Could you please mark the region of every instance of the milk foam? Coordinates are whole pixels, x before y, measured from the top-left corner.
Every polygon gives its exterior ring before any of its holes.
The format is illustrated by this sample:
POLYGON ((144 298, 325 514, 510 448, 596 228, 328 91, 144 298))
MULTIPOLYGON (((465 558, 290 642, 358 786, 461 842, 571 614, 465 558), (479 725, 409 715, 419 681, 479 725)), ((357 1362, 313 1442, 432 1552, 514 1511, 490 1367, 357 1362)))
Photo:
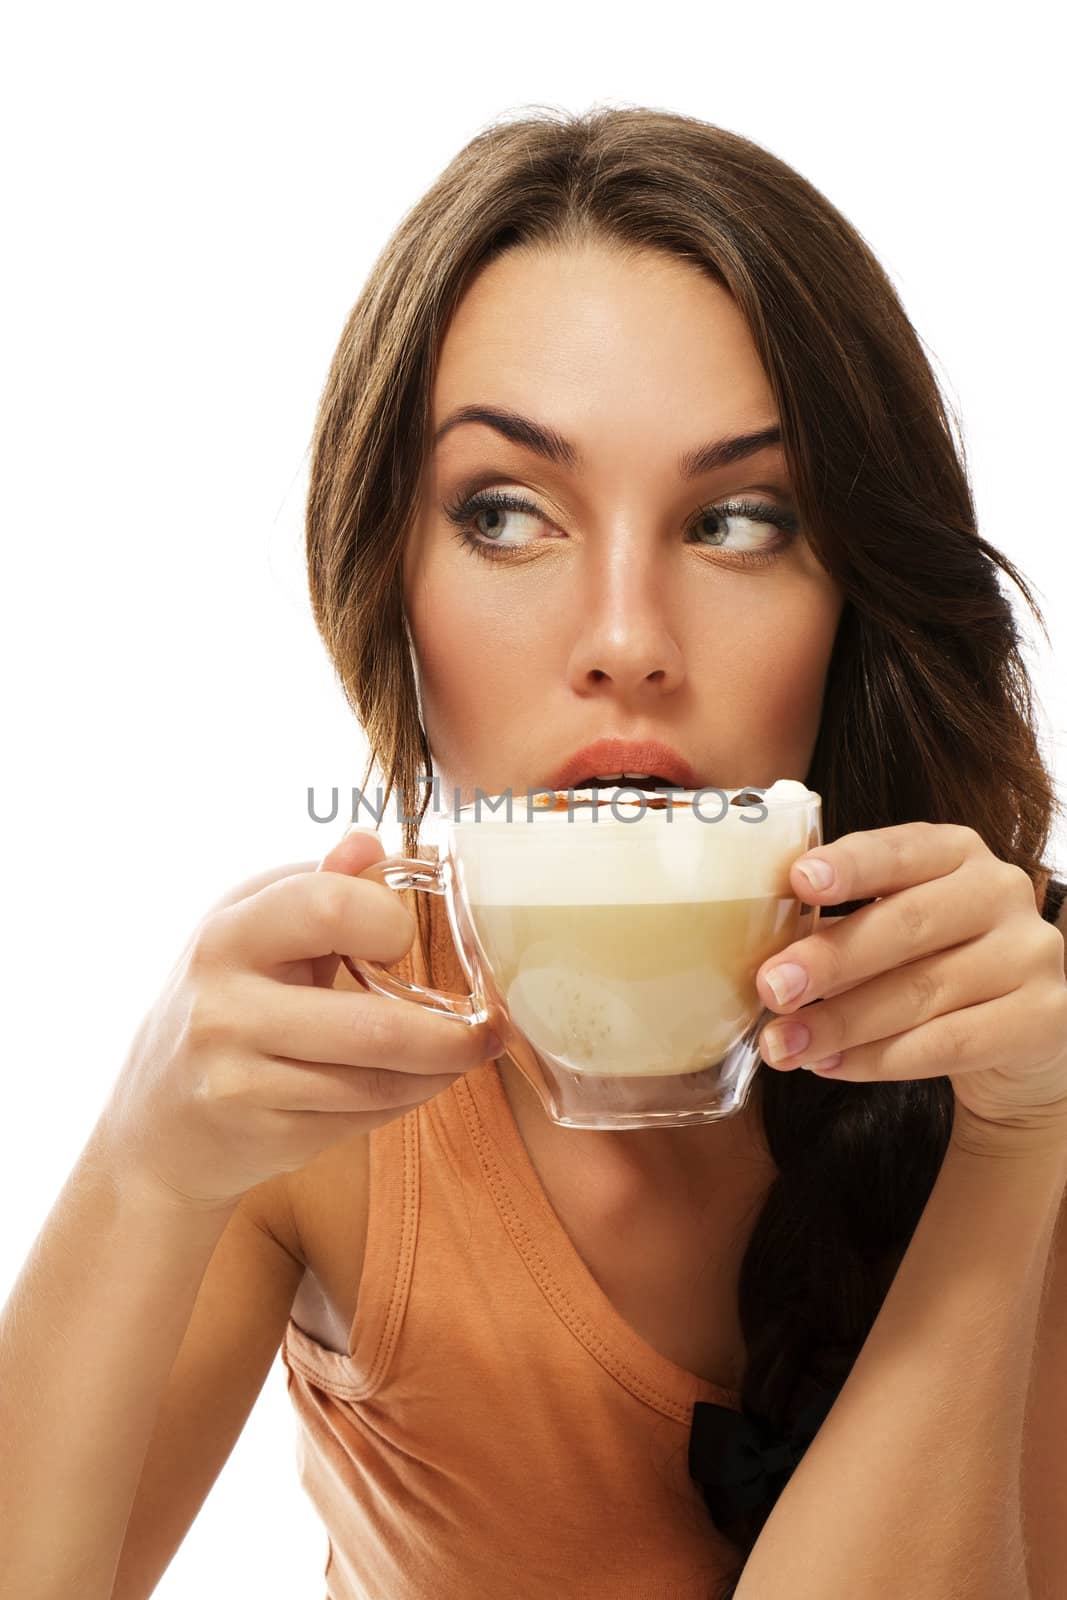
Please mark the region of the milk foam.
MULTIPOLYGON (((511 822, 503 799, 495 814, 482 799, 477 820, 473 802, 459 809, 452 848, 471 905, 571 906, 664 904, 793 895, 787 876, 793 860, 819 843, 816 827, 818 795, 796 780, 782 779, 758 797, 752 789, 671 791, 672 808, 642 807, 641 797, 622 785, 596 790, 595 797, 607 801, 616 796, 614 816, 610 805, 576 805, 556 811, 535 805, 538 798, 551 804, 552 791, 536 792, 529 806, 524 792, 511 797, 511 822), (736 795, 752 794, 748 803, 728 804, 736 795)), ((594 799, 594 790, 573 790, 573 801, 594 799)), ((565 807, 570 792, 556 791, 565 807)))

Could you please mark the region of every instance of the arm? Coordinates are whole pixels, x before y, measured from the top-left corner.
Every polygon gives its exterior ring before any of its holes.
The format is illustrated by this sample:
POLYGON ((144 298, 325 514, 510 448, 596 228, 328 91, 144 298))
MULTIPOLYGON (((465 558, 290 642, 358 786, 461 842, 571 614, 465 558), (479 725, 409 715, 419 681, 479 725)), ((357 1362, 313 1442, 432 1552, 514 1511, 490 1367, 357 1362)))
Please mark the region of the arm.
POLYGON ((905 1591, 911 1600, 1029 1600, 1020 1500, 1024 1415, 1043 1288, 1067 1173, 1067 1148, 982 1129, 958 1108, 951 1141, 933 1190, 871 1332, 824 1424, 780 1496, 748 1558, 735 1600, 879 1600, 905 1591))
POLYGON ((202 1210, 112 1172, 97 1141, 99 1125, 69 1175, 0 1314, 0 1567, 3 1595, 28 1600, 55 1600, 75 1593, 87 1600, 108 1600, 161 1394, 184 1335, 205 1270, 234 1208, 202 1210))

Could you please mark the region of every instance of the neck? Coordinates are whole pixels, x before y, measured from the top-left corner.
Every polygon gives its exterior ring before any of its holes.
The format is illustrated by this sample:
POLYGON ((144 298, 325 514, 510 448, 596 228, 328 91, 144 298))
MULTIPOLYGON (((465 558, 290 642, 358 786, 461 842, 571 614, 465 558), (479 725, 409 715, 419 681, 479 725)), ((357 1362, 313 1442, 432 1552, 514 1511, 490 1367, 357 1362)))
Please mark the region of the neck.
POLYGON ((549 1117, 533 1087, 506 1054, 496 1062, 514 1117, 528 1148, 564 1147, 571 1161, 580 1155, 584 1169, 594 1170, 607 1181, 637 1191, 653 1189, 658 1193, 676 1190, 690 1195, 720 1188, 723 1182, 766 1184, 776 1171, 764 1140, 757 1085, 740 1111, 729 1117, 694 1126, 679 1128, 620 1130, 578 1130, 560 1126, 549 1117))

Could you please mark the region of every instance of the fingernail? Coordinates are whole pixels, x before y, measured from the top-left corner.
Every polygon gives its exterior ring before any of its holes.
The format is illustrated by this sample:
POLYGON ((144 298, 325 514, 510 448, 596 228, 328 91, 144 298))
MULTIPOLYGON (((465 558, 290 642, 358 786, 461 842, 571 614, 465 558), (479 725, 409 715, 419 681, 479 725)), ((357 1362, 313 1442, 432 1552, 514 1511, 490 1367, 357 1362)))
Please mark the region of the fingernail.
POLYGON ((834 877, 834 869, 829 863, 820 858, 813 858, 797 866, 796 870, 803 875, 812 889, 821 891, 827 888, 832 884, 834 877))
POLYGON ((764 973, 764 979, 774 996, 777 1004, 783 1005, 800 995, 807 986, 808 974, 801 965, 793 963, 784 963, 764 973))
POLYGON ((794 1022, 784 1025, 776 1025, 768 1029, 764 1039, 764 1056, 772 1064, 776 1064, 806 1048, 810 1042, 810 1031, 806 1025, 800 1022, 794 1022))
POLYGON ((840 1052, 818 1061, 800 1064, 801 1069, 812 1071, 830 1070, 840 1065, 843 1059, 843 1053, 840 1052))

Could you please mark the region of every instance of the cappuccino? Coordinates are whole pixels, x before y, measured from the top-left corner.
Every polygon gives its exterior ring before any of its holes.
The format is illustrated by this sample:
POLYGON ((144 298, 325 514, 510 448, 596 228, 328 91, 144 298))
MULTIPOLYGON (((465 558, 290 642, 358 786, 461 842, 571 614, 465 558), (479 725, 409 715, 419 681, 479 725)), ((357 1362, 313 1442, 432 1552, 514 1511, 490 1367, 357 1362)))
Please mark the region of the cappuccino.
POLYGON ((670 1075, 698 1072, 719 1061, 758 1019, 762 1009, 754 978, 762 961, 796 937, 798 906, 794 899, 764 896, 739 899, 605 904, 470 904, 470 914, 486 961, 511 1020, 536 1047, 573 1072, 615 1076, 670 1075))
MULTIPOLYGON (((813 911, 795 899, 788 880, 790 864, 812 845, 810 801, 816 798, 801 784, 786 780, 767 790, 701 791, 698 811, 691 791, 642 796, 632 789, 532 793, 530 802, 514 802, 510 822, 486 805, 476 825, 457 830, 456 866, 483 972, 514 1025, 536 1049, 570 1072, 612 1077, 671 1077, 700 1072, 721 1062, 757 1023, 763 1011, 754 976, 766 958, 807 932, 813 911)), ((459 813, 462 821, 474 821, 474 803, 459 813)))

